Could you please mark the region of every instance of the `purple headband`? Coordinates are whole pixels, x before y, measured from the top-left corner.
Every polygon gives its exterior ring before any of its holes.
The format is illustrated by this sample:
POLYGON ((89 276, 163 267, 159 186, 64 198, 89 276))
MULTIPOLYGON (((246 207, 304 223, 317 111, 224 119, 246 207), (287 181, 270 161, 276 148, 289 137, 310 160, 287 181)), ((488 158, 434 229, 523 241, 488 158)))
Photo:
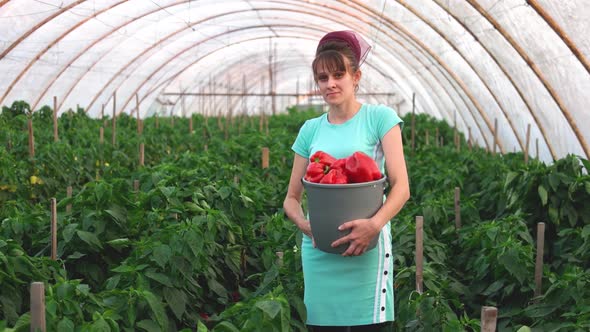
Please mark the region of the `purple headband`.
POLYGON ((353 31, 347 30, 343 31, 337 31, 331 32, 327 34, 320 40, 318 44, 318 48, 324 44, 329 41, 341 41, 346 43, 352 51, 359 64, 359 68, 362 63, 363 63, 371 48, 371 46, 363 39, 361 35, 353 31))

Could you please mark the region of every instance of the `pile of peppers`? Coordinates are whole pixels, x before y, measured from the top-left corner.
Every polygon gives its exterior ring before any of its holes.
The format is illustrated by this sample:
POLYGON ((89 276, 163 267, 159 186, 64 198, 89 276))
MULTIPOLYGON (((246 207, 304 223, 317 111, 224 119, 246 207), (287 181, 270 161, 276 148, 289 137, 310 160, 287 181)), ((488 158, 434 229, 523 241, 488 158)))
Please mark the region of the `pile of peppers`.
POLYGON ((318 151, 309 158, 309 162, 304 179, 309 182, 328 184, 336 184, 359 183, 368 182, 380 179, 383 176, 374 160, 363 152, 357 151, 345 158, 337 159, 325 152, 318 151))

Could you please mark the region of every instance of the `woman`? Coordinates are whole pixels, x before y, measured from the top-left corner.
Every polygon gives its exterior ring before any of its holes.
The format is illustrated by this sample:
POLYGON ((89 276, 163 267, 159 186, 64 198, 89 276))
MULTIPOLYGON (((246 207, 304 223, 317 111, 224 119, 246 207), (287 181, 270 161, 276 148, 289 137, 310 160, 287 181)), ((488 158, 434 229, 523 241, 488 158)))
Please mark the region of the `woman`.
POLYGON ((288 190, 283 206, 286 214, 304 234, 302 245, 302 261, 305 287, 304 300, 307 310, 307 323, 310 331, 392 331, 394 317, 393 264, 390 221, 401 209, 410 196, 406 167, 403 152, 401 130, 403 123, 394 110, 382 105, 361 104, 355 97, 362 74, 359 68, 370 48, 361 36, 351 31, 330 32, 320 40, 312 66, 314 78, 325 101, 329 106, 329 112, 307 121, 301 128, 292 148, 295 154, 288 190), (341 226, 341 230, 350 230, 349 234, 332 243, 333 247, 348 243, 348 248, 342 255, 327 253, 315 248, 311 226, 302 209, 301 202, 303 189, 301 180, 305 175, 309 157, 317 151, 324 151, 336 158, 344 158, 356 151, 363 151, 374 159, 380 167, 383 174, 385 164, 391 189, 379 211, 372 218, 347 221, 341 226), (375 249, 366 251, 370 241, 378 235, 379 241, 375 249))

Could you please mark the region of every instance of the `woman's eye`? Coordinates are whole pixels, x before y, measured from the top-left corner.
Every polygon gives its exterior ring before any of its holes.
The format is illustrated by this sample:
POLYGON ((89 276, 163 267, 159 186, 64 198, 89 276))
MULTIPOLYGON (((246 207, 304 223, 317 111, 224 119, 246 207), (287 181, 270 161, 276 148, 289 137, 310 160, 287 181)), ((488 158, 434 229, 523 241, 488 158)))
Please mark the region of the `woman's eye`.
POLYGON ((319 76, 318 75, 318 80, 320 81, 324 81, 328 79, 328 77, 323 75, 319 76))
POLYGON ((344 75, 344 73, 338 72, 336 73, 334 73, 334 77, 337 78, 342 78, 344 75))

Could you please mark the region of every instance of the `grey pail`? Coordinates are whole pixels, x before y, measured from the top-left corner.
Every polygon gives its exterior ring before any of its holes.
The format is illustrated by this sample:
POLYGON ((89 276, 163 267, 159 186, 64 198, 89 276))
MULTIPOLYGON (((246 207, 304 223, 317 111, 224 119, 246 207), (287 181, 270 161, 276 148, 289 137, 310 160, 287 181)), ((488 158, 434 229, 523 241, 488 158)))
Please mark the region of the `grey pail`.
MULTIPOLYGON (((345 222, 357 219, 372 217, 382 206, 386 177, 377 180, 363 183, 339 184, 326 184, 314 183, 301 179, 307 195, 309 217, 314 238, 317 248, 325 252, 337 254, 343 253, 348 248, 348 243, 334 248, 330 246, 332 242, 348 234, 350 231, 339 231, 337 227, 345 222)), ((380 236, 376 236, 369 245, 367 250, 374 249, 380 236)))

